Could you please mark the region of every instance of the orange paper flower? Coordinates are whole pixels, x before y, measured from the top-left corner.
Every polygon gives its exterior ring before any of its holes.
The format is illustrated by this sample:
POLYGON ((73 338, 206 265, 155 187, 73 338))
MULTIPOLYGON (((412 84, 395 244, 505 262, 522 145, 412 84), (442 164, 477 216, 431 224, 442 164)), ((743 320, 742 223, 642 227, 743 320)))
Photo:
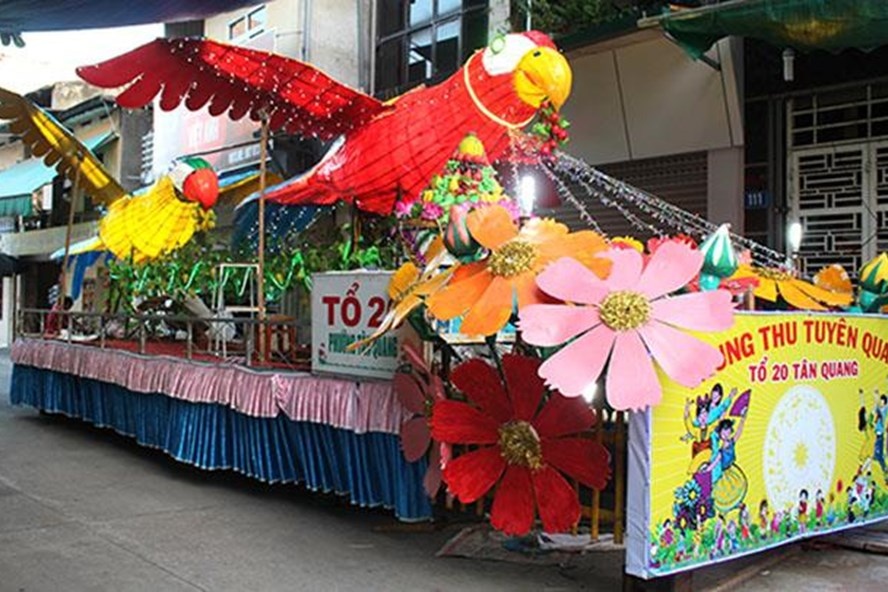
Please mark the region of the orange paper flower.
POLYGON ((834 293, 797 278, 782 270, 765 268, 757 268, 747 265, 741 265, 736 273, 728 279, 757 278, 759 283, 754 292, 756 297, 771 302, 777 302, 780 297, 793 308, 801 310, 825 310, 829 307, 846 306, 852 302, 852 294, 834 293))
POLYGON ((532 219, 519 230, 506 209, 496 206, 472 211, 467 218, 468 229, 477 242, 490 251, 488 256, 482 260, 464 265, 457 269, 448 286, 431 296, 427 302, 430 313, 439 319, 446 320, 465 314, 460 330, 463 334, 488 336, 496 333, 506 325, 512 313, 516 298, 519 310, 527 305, 548 301, 536 286, 535 279, 547 264, 562 257, 569 256, 575 258, 601 278, 610 272, 610 261, 595 256, 607 248, 607 243, 600 235, 591 231, 570 232, 566 226, 549 219, 532 219))
POLYGON ((838 294, 853 296, 853 286, 850 278, 846 270, 840 264, 832 264, 823 267, 813 278, 813 284, 818 287, 833 293, 838 294))

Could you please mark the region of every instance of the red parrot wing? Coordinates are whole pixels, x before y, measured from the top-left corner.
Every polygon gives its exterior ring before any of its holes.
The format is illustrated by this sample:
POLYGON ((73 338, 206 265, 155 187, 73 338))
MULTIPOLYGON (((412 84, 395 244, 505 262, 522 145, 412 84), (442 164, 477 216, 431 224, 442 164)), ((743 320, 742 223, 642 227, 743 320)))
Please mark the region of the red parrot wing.
POLYGON ((258 121, 263 110, 268 114, 272 129, 284 129, 289 133, 330 139, 362 125, 389 108, 377 99, 341 84, 309 64, 272 53, 200 39, 159 39, 99 64, 77 68, 78 74, 89 83, 104 88, 128 87, 117 98, 120 106, 134 108, 144 106, 159 94, 161 109, 171 110, 183 102, 193 111, 208 105, 210 114, 217 115, 227 112, 234 121, 248 115, 258 121))

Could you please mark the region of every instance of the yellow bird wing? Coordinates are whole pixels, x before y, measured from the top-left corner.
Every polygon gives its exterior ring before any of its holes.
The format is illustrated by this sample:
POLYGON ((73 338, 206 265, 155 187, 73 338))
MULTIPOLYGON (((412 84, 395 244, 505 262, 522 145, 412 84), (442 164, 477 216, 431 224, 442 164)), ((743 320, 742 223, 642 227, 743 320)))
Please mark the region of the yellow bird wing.
POLYGON ((108 205, 126 195, 125 191, 103 166, 99 160, 72 134, 48 113, 16 93, 0 88, 0 118, 9 120, 10 131, 21 136, 23 143, 29 146, 32 154, 37 157, 42 157, 46 166, 54 166, 57 171, 74 182, 78 167, 80 171, 79 184, 95 203, 108 205))
POLYGON ((107 212, 99 222, 99 237, 107 249, 120 259, 128 259, 132 256, 134 260, 144 260, 138 257, 126 227, 126 211, 133 198, 116 200, 109 207, 107 212))
POLYGON ((100 236, 107 247, 119 258, 132 258, 137 263, 159 257, 180 247, 189 241, 195 232, 197 224, 196 217, 197 204, 184 202, 178 199, 171 178, 164 176, 146 193, 112 204, 107 215, 100 222, 100 236))

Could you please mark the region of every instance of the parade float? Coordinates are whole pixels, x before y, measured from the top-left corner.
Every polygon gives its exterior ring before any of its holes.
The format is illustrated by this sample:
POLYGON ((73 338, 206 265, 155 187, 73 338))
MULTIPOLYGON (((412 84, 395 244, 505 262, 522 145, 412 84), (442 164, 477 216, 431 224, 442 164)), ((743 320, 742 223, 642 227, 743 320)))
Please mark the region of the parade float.
MULTIPOLYGON (((799 276, 785 256, 611 178, 562 151, 567 124, 557 113, 570 92, 570 67, 546 35, 531 32, 497 37, 449 80, 382 103, 292 59, 203 40, 159 40, 97 66, 80 69, 82 78, 101 87, 125 87, 117 102, 140 108, 157 97, 162 110, 180 105, 260 122, 264 133, 278 129, 334 141, 322 162, 300 177, 261 190, 241 208, 256 213, 260 301, 245 337, 267 324, 264 289, 274 277, 283 291, 293 279, 311 283, 312 372, 271 366, 248 350, 233 362, 191 343, 194 319, 186 320, 187 355, 153 355, 144 348, 110 347, 104 330, 90 343, 72 343, 72 335, 21 337, 13 347, 12 401, 116 430, 204 469, 232 469, 265 481, 295 482, 344 495, 355 504, 390 508, 403 520, 430 519, 437 500, 474 504, 506 535, 574 531, 591 520, 591 537, 598 537, 602 492, 609 492, 615 533, 626 523, 626 572, 644 578, 663 576, 888 516, 885 425, 888 420, 888 320, 880 313, 888 303, 888 255, 882 254, 858 271, 856 285, 844 270, 828 267, 810 281, 799 276), (391 261, 372 250, 354 257, 365 232, 358 230, 334 256, 373 270, 311 266, 309 248, 279 247, 280 267, 267 275, 265 255, 268 219, 301 229, 334 202, 349 202, 362 212, 387 217, 380 245, 397 246, 391 261), (536 211, 523 188, 527 174, 579 213, 585 228, 571 228, 536 211), (617 210, 638 229, 638 237, 610 237, 588 210, 589 199, 617 210), (629 445, 619 436, 628 424, 629 445)), ((168 275, 145 273, 147 263, 125 255, 118 281, 195 292, 205 283, 225 284, 211 265, 170 265, 190 247, 177 240, 159 254, 168 275)))

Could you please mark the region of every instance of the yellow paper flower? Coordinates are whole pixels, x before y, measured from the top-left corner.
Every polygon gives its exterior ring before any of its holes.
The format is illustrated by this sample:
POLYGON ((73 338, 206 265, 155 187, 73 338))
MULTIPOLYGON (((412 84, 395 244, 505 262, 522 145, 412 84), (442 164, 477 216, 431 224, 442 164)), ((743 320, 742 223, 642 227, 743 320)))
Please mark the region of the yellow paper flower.
POLYGON ((426 252, 429 262, 421 271, 412 261, 405 262, 393 275, 388 285, 388 295, 393 304, 381 322, 380 326, 368 337, 348 346, 348 352, 365 347, 391 330, 397 328, 410 313, 424 303, 426 299, 437 292, 449 279, 455 268, 451 267, 446 269, 442 267, 447 255, 442 239, 437 237, 426 252))
POLYGON ((742 264, 730 279, 756 278, 760 281, 754 292, 755 296, 764 300, 776 303, 780 297, 793 308, 801 310, 825 310, 829 307, 846 306, 852 302, 852 294, 834 293, 803 280, 797 278, 782 270, 766 268, 758 268, 742 264))

